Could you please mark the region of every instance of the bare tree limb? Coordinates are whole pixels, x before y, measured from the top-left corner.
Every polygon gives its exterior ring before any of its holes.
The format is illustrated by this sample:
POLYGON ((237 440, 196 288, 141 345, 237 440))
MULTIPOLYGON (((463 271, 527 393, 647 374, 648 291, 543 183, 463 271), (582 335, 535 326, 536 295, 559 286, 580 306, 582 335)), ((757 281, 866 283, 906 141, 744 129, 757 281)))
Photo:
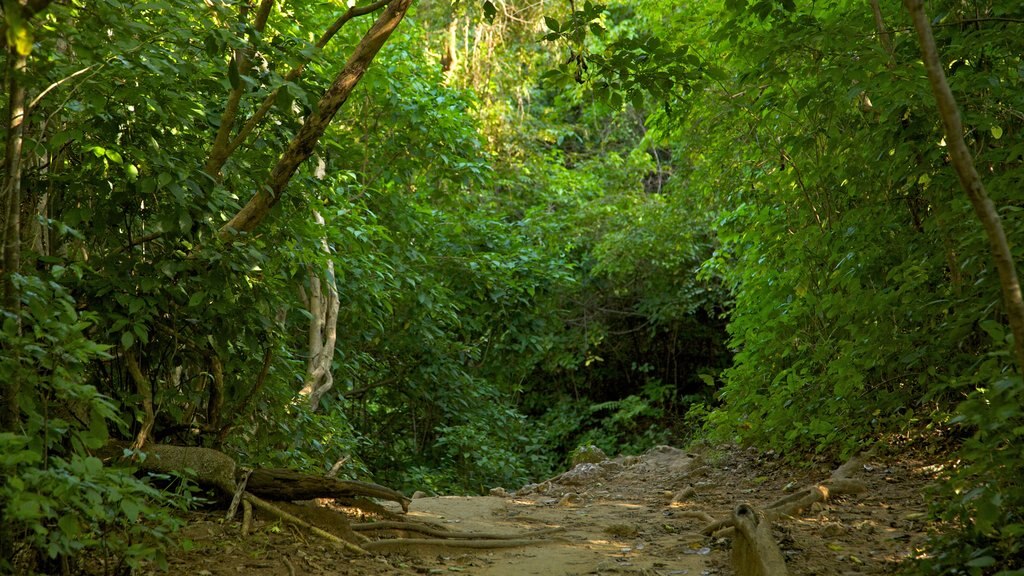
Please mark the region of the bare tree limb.
MULTIPOLYGON (((232 129, 235 123, 241 99, 245 91, 246 86, 244 81, 240 80, 237 85, 233 86, 221 117, 219 127, 206 164, 203 171, 215 178, 219 175, 221 169, 233 150, 229 151, 229 146, 232 129)), ((239 78, 249 73, 251 67, 252 51, 252 46, 242 49, 236 50, 229 65, 235 67, 239 78)), ((252 27, 256 32, 261 33, 265 27, 275 0, 262 0, 258 8, 252 27)), ((244 22, 248 15, 247 4, 243 4, 240 12, 240 16, 244 22)))
MULTIPOLYGON (((327 268, 324 273, 325 289, 321 287, 320 272, 311 267, 309 272, 310 280, 309 310, 310 314, 309 337, 309 355, 304 385, 299 394, 306 397, 312 410, 317 410, 322 395, 333 387, 333 377, 332 368, 337 332, 337 320, 340 307, 340 301, 335 278, 334 266, 328 241, 324 236, 321 240, 321 247, 327 258, 327 268)), ((317 224, 322 227, 326 226, 324 218, 318 211, 314 210, 313 215, 317 224)))
POLYGON ((879 41, 883 49, 889 56, 891 61, 894 53, 894 49, 890 32, 886 28, 879 3, 879 0, 870 0, 871 7, 873 13, 876 30, 878 34, 879 41))
POLYGON ((51 84, 37 95, 36 96, 27 107, 29 114, 47 94, 65 83, 99 66, 98 64, 93 64, 77 71, 51 84))

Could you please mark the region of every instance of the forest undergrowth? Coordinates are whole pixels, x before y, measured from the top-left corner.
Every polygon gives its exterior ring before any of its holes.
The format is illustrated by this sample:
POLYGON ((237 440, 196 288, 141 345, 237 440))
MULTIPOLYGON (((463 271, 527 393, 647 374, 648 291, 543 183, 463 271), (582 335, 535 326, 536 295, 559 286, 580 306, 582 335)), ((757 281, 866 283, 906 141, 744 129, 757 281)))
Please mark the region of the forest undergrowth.
MULTIPOLYGON (((244 553, 248 541, 199 519, 231 501, 259 508, 259 497, 237 486, 249 470, 319 479, 357 500, 391 494, 476 495, 517 488, 568 470, 581 449, 641 458, 659 445, 722 450, 722 467, 710 466, 715 507, 748 495, 761 507, 786 486, 820 481, 853 455, 874 454, 861 470, 881 493, 839 501, 786 524, 774 534, 798 573, 885 572, 1014 576, 1024 574, 1024 412, 1021 408, 1024 316, 1014 263, 1024 261, 1024 33, 1024 7, 1014 0, 796 3, 789 0, 721 0, 690 5, 653 0, 560 2, 392 0, 358 3, 215 0, 21 0, 2 4, 4 162, 0 168, 0 339, 0 574, 128 574, 170 568, 196 530, 212 530, 215 546, 244 553), (179 468, 147 459, 165 444, 210 457, 179 468), (886 560, 846 547, 866 534, 886 560), (810 534, 818 534, 812 567, 800 565, 810 534), (231 462, 209 493, 206 471, 231 462), (912 509, 881 501, 886 494, 913 499, 912 509)), ((661 475, 630 486, 625 466, 615 487, 634 500, 609 506, 627 552, 606 557, 603 570, 627 567, 654 518, 671 518, 652 485, 677 482, 661 475), (643 521, 613 514, 643 510, 643 521)), ((268 504, 253 540, 274 549, 287 539, 289 562, 323 544, 283 519, 290 505, 268 504)), ((506 504, 508 514, 581 512, 596 499, 560 509, 535 493, 533 504, 506 504)), ((459 564, 409 564, 400 570, 446 570, 459 564)), ((683 533, 668 519, 657 546, 683 533)), ((359 549, 365 541, 350 530, 342 540, 359 549)), ((394 512, 360 500, 379 519, 394 512)))

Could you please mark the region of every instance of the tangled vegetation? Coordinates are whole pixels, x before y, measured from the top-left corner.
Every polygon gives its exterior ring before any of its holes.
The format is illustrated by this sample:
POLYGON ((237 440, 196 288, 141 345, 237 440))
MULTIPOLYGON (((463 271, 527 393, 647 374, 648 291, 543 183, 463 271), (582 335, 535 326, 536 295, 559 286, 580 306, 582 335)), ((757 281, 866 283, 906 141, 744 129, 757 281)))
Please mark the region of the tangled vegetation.
MULTIPOLYGON (((842 0, 799 5, 791 0, 536 2, 394 0, 363 4, 229 0, 10 0, 3 3, 5 153, 2 173, 3 287, 0 430, 0 572, 88 572, 90 559, 104 555, 126 572, 159 554, 196 492, 186 481, 102 464, 95 451, 113 439, 218 448, 248 465, 277 466, 376 481, 399 489, 475 493, 546 477, 584 448, 610 454, 703 438, 839 459, 874 444, 926 442, 957 452, 933 512, 944 528, 910 571, 939 574, 1020 574, 1024 527, 1024 417, 1019 343, 990 242, 961 187, 908 10, 896 4, 842 0)), ((935 1, 926 5, 943 69, 963 117, 962 137, 1000 218, 1014 261, 1024 262, 1024 8, 1016 0, 935 1)))

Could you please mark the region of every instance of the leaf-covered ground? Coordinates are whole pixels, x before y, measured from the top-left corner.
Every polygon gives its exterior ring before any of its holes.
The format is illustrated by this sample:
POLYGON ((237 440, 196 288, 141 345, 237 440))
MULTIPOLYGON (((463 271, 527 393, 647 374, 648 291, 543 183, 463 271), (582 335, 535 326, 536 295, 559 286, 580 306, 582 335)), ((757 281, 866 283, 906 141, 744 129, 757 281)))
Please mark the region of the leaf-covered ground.
MULTIPOLYGON (((828 463, 793 468, 776 455, 737 448, 689 453, 661 446, 639 457, 622 457, 599 464, 582 465, 554 479, 504 495, 427 497, 414 500, 407 519, 436 523, 458 531, 513 533, 557 527, 565 529, 542 543, 502 550, 476 550, 428 546, 406 547, 400 552, 358 559, 317 538, 268 519, 258 519, 250 536, 241 537, 238 523, 223 524, 221 514, 197 514, 179 536, 191 549, 171 554, 171 571, 175 574, 268 576, 282 574, 358 574, 362 575, 468 573, 493 576, 603 574, 698 575, 733 574, 729 561, 730 540, 700 534, 706 523, 695 511, 721 518, 741 501, 764 507, 792 490, 826 479, 831 471, 828 463)), ((924 536, 925 489, 940 468, 938 461, 901 457, 868 458, 854 475, 869 487, 864 494, 839 498, 776 524, 774 532, 793 575, 854 574, 891 574, 898 563, 920 549, 924 536)))

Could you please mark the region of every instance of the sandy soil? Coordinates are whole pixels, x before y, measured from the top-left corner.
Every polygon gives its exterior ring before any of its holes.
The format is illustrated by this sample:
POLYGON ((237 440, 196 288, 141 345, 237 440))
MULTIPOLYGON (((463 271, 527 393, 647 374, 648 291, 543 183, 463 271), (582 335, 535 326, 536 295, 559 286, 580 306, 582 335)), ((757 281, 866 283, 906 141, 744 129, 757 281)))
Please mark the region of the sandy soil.
MULTIPOLYGON (((691 454, 669 447, 659 447, 639 457, 623 457, 598 464, 582 465, 542 484, 527 486, 517 492, 481 497, 433 497, 414 500, 404 520, 427 522, 461 532, 521 535, 554 528, 563 529, 527 545, 509 549, 483 550, 427 545, 403 546, 399 551, 359 559, 322 540, 268 518, 257 523, 252 534, 242 538, 237 523, 224 524, 219 515, 197 515, 179 536, 191 543, 191 550, 172 553, 171 573, 201 576, 304 574, 350 574, 357 575, 466 573, 488 576, 625 574, 706 576, 733 574, 729 561, 730 539, 702 536, 701 529, 708 523, 698 516, 725 517, 741 501, 763 507, 789 492, 829 477, 831 465, 794 468, 773 455, 735 448, 691 454)), ((774 531, 792 575, 892 574, 897 563, 919 549, 923 538, 924 489, 938 469, 932 462, 904 460, 867 460, 855 473, 868 487, 868 492, 835 500, 775 524, 774 531)))

